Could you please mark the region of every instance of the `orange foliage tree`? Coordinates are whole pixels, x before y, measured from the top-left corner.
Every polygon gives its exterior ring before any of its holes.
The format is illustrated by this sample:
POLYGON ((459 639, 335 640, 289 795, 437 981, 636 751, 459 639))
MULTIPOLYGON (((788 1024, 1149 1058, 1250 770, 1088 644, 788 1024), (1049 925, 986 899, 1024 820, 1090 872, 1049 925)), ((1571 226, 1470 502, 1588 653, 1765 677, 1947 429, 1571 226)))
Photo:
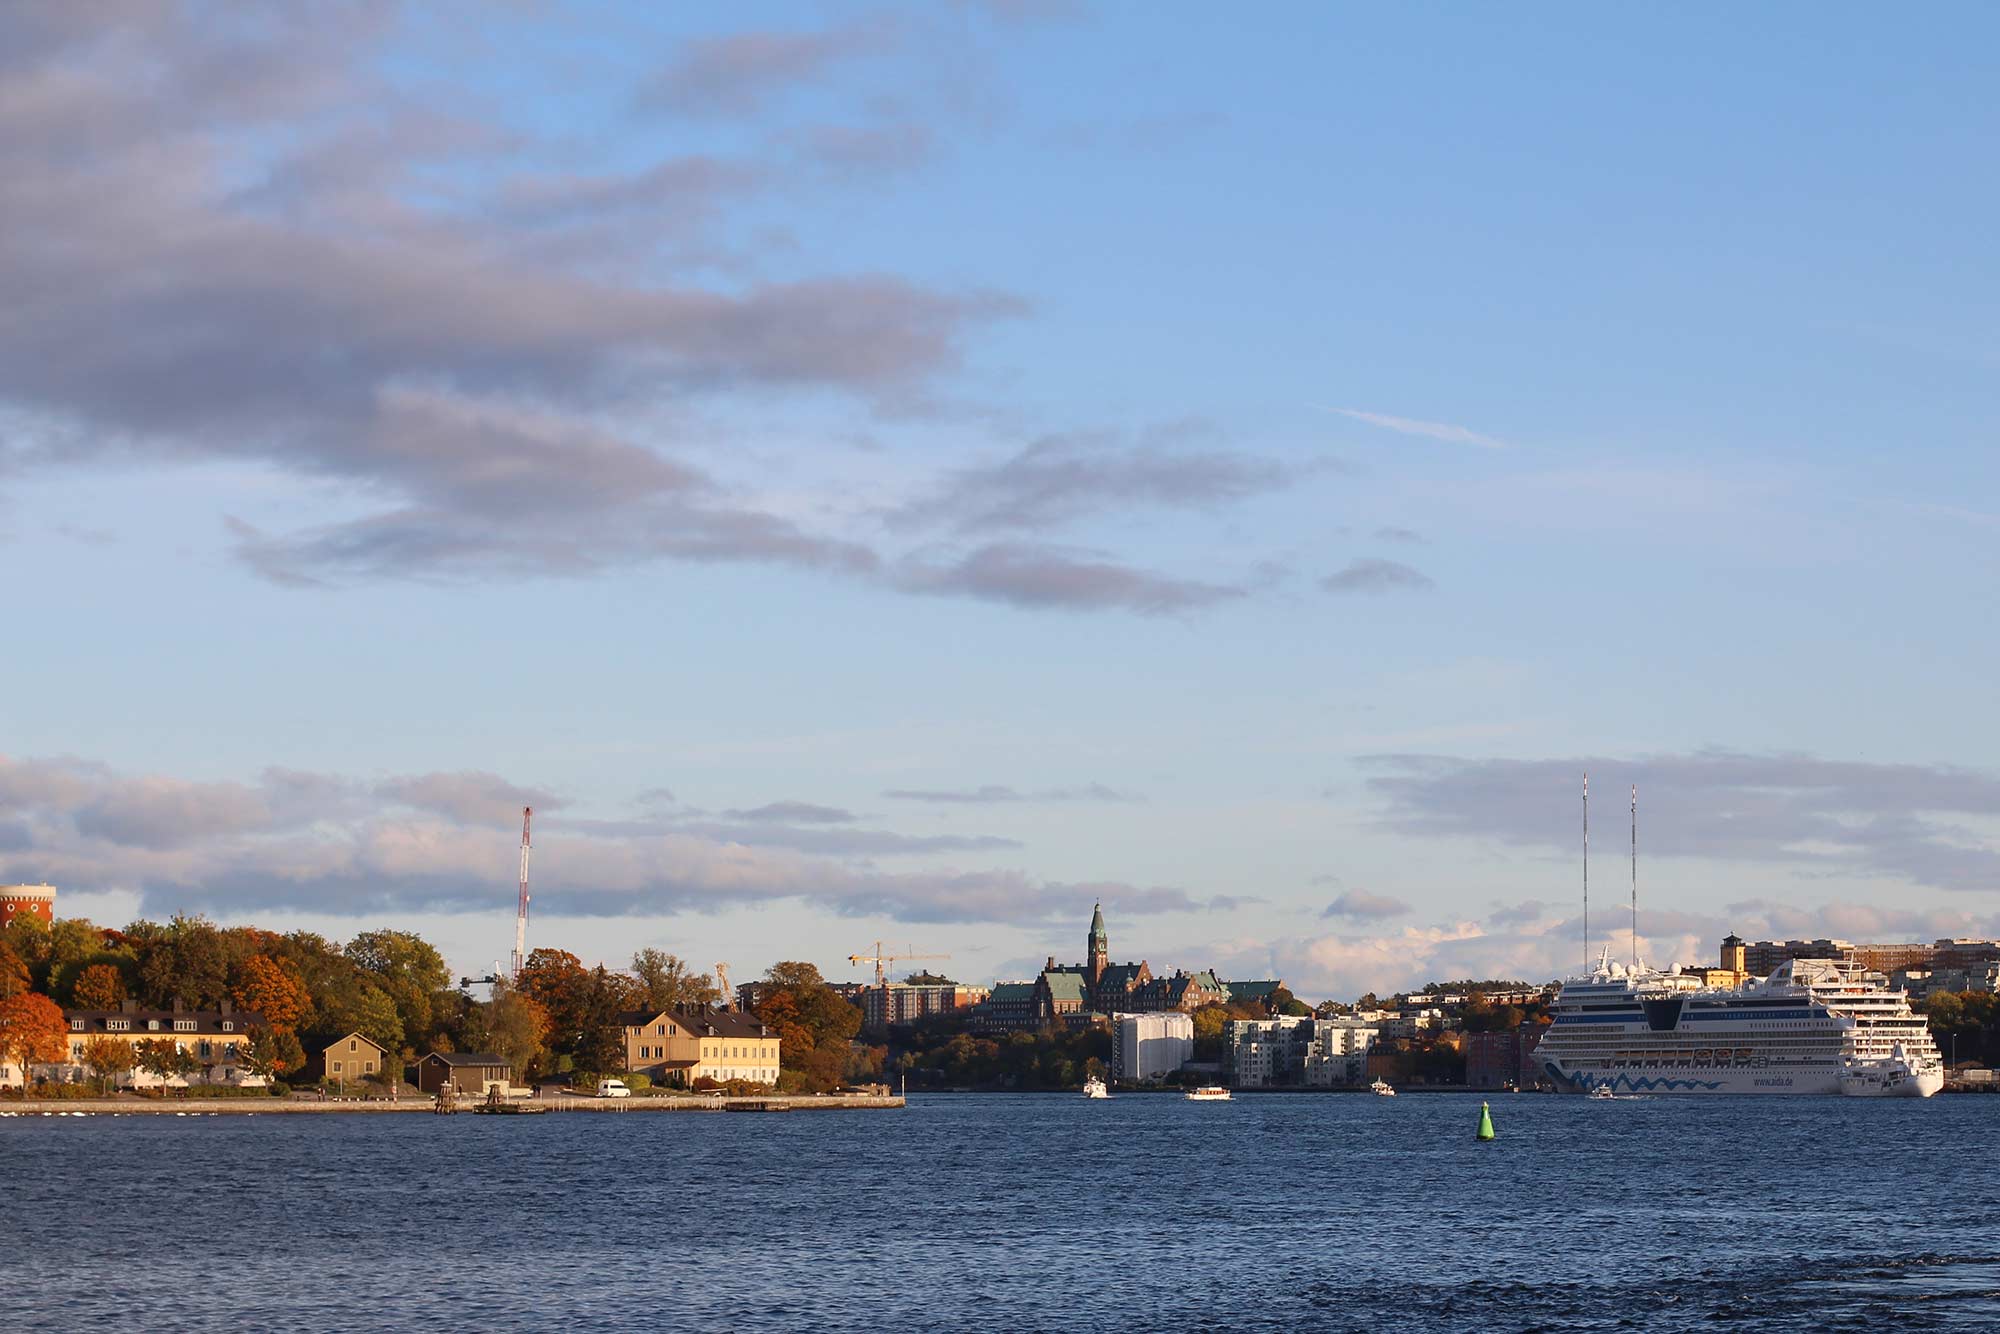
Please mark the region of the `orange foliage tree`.
POLYGON ((32 989, 32 982, 28 967, 16 950, 6 940, 0 940, 0 1000, 32 989))
POLYGON ((67 1059, 67 1027, 61 1010, 47 997, 35 992, 22 991, 0 1000, 0 1059, 19 1067, 25 1089, 29 1069, 34 1065, 62 1063, 67 1059))
POLYGON ((72 1000, 75 1008, 87 1010, 116 1010, 128 996, 123 976, 118 968, 110 964, 99 963, 90 965, 81 971, 72 988, 72 1000))
POLYGON ((232 996, 237 1005, 259 1015, 275 1029, 293 1032, 313 1014, 312 998, 295 965, 262 954, 246 958, 240 966, 232 996))

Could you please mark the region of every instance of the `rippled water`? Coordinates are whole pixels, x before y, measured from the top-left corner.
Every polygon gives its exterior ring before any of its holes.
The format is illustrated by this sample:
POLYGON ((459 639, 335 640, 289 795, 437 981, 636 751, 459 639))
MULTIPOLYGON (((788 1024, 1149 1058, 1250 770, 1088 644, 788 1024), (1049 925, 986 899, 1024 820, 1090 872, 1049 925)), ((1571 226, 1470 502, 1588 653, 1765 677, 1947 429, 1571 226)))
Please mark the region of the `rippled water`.
POLYGON ((429 1325, 501 1330, 634 1328, 1604 1330, 1740 1324, 1766 1330, 2000 1329, 2000 1218, 1993 1153, 2000 1098, 1944 1097, 1927 1101, 1493 1098, 1499 1141, 1475 1144, 1476 1096, 1249 1096, 1206 1106, 1170 1097, 958 1096, 919 1098, 904 1112, 424 1117, 29 1118, 0 1120, 0 1318, 4 1329, 279 1327, 352 1330, 429 1325))

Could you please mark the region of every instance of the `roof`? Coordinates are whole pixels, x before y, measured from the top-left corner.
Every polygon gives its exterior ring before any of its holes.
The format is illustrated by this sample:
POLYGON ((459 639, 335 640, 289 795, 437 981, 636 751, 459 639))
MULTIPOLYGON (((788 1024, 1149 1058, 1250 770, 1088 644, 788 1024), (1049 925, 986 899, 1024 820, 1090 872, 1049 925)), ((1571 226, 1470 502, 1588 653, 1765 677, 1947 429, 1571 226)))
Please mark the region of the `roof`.
POLYGON ((1044 972, 1042 980, 1047 987, 1052 999, 1056 1001, 1074 1001, 1080 1004, 1086 1000, 1086 989, 1083 978, 1080 974, 1063 971, 1044 972))
POLYGON ((714 1036, 743 1038, 776 1037, 754 1014, 742 1011, 673 1008, 662 1010, 638 1010, 621 1012, 617 1021, 624 1028, 643 1028, 665 1017, 674 1021, 692 1036, 714 1036))
POLYGON ((116 1032, 120 1035, 185 1034, 237 1036, 264 1024, 262 1016, 253 1012, 242 1012, 151 1010, 86 1010, 70 1009, 63 1012, 69 1031, 96 1034, 116 1032), (128 1021, 128 1026, 113 1030, 108 1024, 114 1020, 128 1021), (80 1029, 75 1026, 80 1020, 84 1026, 80 1029), (194 1027, 176 1027, 188 1024, 194 1027))
POLYGON ((1131 963, 1107 965, 1100 976, 1099 988, 1127 988, 1137 985, 1141 979, 1141 973, 1147 971, 1147 966, 1144 962, 1136 964, 1131 963))
POLYGON ((1229 999, 1233 1002, 1249 1000, 1265 1000, 1284 985, 1280 980, 1257 980, 1255 981, 1230 981, 1223 984, 1229 999))
POLYGON ((988 1004, 1025 1003, 1032 1001, 1037 986, 1031 982, 998 982, 992 988, 987 999, 988 1004))
POLYGON ((323 1040, 317 1037, 313 1039, 315 1046, 323 1050, 329 1049, 351 1039, 359 1040, 386 1054, 388 1050, 384 1045, 356 1031, 343 1034, 323 1040))
POLYGON ((437 1060, 451 1067, 494 1067, 511 1068, 509 1064, 503 1057, 490 1053, 455 1053, 433 1052, 423 1057, 422 1061, 437 1060))

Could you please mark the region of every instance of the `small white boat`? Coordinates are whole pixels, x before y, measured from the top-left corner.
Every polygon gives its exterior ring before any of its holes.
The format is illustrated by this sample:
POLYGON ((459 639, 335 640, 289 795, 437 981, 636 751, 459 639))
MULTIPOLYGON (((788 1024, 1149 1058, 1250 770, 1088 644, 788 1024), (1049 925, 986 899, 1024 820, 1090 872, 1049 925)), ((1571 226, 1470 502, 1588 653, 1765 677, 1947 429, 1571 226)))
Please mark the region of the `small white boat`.
POLYGON ((1889 1058, 1872 1060, 1852 1060, 1844 1064, 1840 1074, 1840 1091, 1847 1096, 1874 1097, 1927 1097, 1943 1088, 1942 1063, 1923 1064, 1912 1059, 1902 1043, 1893 1044, 1889 1058))
POLYGON ((1396 1091, 1389 1083, 1378 1077, 1369 1086, 1369 1092, 1379 1096, 1392 1097, 1396 1096, 1396 1091))
POLYGON ((1610 1085, 1596 1085, 1591 1091, 1588 1096, 1595 1099, 1610 1100, 1615 1099, 1616 1095, 1610 1085))
POLYGON ((1102 1079, 1093 1076, 1087 1080, 1083 1088, 1083 1097, 1090 1099, 1107 1099, 1111 1096, 1107 1086, 1102 1079))
POLYGON ((1227 1087, 1211 1085, 1190 1089, 1183 1095, 1186 1100, 1199 1101, 1216 1101, 1231 1100, 1231 1092, 1227 1087))

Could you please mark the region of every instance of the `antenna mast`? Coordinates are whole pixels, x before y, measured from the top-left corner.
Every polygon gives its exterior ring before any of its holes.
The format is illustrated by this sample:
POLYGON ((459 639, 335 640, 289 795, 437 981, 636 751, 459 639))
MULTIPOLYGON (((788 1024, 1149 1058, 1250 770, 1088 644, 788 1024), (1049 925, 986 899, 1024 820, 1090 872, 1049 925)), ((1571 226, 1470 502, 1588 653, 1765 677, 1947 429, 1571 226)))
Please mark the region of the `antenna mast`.
POLYGON ((1632 965, 1635 973, 1638 965, 1637 940, 1637 874, 1636 851, 1636 784, 1631 788, 1631 855, 1632 871, 1631 904, 1632 924, 1631 939, 1632 965))
POLYGON ((512 973, 517 978, 524 967, 526 959, 526 937, 529 915, 530 896, 529 892, 530 830, 532 808, 524 807, 520 858, 519 883, 515 945, 512 958, 512 973))
POLYGON ((1582 868, 1583 902, 1584 970, 1587 977, 1590 972, 1590 938, 1588 904, 1588 853, 1589 849, 1588 826, 1588 777, 1586 772, 1583 777, 1582 796, 1583 830, 1583 864, 1582 868))

